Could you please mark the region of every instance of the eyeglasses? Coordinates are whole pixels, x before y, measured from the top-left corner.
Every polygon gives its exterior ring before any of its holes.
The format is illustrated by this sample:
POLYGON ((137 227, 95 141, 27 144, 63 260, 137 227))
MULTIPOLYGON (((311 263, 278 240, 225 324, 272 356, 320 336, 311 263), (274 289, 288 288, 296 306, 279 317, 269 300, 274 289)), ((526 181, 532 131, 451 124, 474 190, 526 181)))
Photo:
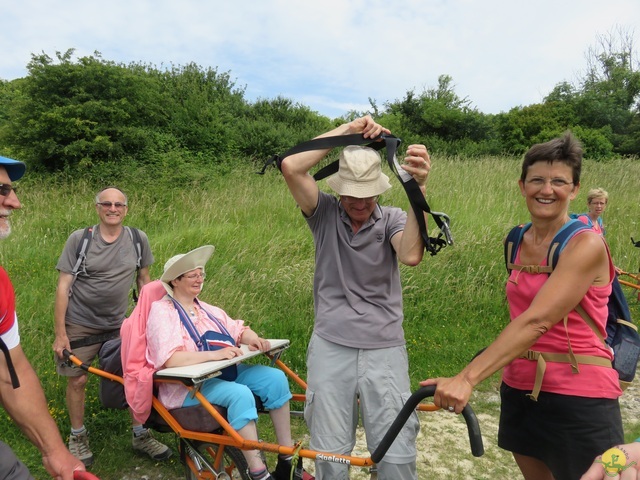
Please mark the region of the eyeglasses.
POLYGON ((14 186, 10 184, 0 184, 0 195, 2 196, 6 196, 10 195, 11 191, 17 192, 17 186, 14 186))
POLYGON ((564 179, 560 178, 545 179, 540 177, 535 177, 527 180, 524 182, 535 187, 543 188, 548 182, 553 188, 559 189, 569 185, 573 184, 573 182, 569 182, 564 179))
POLYGON ((193 273, 195 274, 185 275, 183 277, 189 280, 194 280, 199 279, 203 280, 206 278, 206 274, 205 273, 199 274, 201 273, 193 273))
POLYGON ((127 203, 103 201, 105 202, 99 202, 95 205, 100 205, 101 207, 105 209, 111 209, 114 205, 116 209, 121 209, 127 206, 127 203))

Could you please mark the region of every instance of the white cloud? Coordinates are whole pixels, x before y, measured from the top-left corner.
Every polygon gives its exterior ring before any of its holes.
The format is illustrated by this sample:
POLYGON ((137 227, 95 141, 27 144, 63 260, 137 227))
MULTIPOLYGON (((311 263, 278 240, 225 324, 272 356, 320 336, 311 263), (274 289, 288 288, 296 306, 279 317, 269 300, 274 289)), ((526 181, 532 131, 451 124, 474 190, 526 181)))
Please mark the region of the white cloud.
POLYGON ((368 109, 368 97, 381 103, 402 98, 408 90, 436 87, 439 74, 451 74, 459 96, 468 98, 480 110, 489 114, 540 101, 559 81, 573 81, 586 66, 585 51, 595 44, 596 36, 612 31, 617 25, 640 31, 640 3, 635 0, 610 0, 605 7, 600 0, 535 1, 525 2, 502 0, 453 0, 341 1, 303 2, 291 0, 257 0, 232 2, 197 0, 116 0, 101 2, 94 0, 68 0, 64 2, 27 0, 3 3, 0 7, 0 78, 11 79, 25 75, 31 53, 63 51, 74 47, 80 56, 100 51, 105 59, 123 63, 140 62, 159 66, 192 63, 230 73, 239 86, 245 86, 248 100, 285 96, 329 116, 338 116, 351 109, 368 109))

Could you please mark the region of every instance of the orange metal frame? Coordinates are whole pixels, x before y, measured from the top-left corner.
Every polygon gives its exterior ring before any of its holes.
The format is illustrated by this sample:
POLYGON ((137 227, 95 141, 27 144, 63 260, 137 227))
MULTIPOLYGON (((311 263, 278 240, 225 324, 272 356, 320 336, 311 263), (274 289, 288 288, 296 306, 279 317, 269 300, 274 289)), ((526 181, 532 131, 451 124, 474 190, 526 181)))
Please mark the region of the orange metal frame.
POLYGON ((626 272, 618 269, 618 275, 620 276, 624 275, 634 279, 638 283, 632 283, 628 281, 619 278, 619 283, 636 289, 640 290, 640 274, 637 275, 626 272))
MULTIPOLYGON (((256 450, 287 455, 297 455, 304 458, 315 459, 321 455, 323 459, 339 463, 344 463, 358 467, 370 467, 375 465, 370 456, 364 457, 344 455, 301 448, 300 444, 290 447, 262 441, 257 442, 245 439, 235 430, 197 388, 187 386, 205 409, 221 426, 223 433, 199 432, 183 428, 167 409, 160 402, 154 395, 152 402, 153 407, 178 437, 198 441, 225 446, 229 446, 244 450, 256 450)), ((76 365, 93 374, 124 384, 123 378, 94 367, 85 365, 71 353, 68 359, 76 365)), ((296 384, 302 389, 306 390, 306 382, 278 358, 267 353, 266 355, 296 384)), ((223 447, 214 452, 209 452, 214 460, 213 467, 219 472, 223 459, 223 447)), ((420 411, 435 411, 441 409, 433 404, 422 403, 416 409, 420 411)), ((305 394, 293 393, 292 402, 305 402, 305 394)), ((178 383, 185 385, 181 380, 155 379, 157 383, 178 383)), ((191 469, 195 472, 195 467, 188 454, 186 457, 191 469)))

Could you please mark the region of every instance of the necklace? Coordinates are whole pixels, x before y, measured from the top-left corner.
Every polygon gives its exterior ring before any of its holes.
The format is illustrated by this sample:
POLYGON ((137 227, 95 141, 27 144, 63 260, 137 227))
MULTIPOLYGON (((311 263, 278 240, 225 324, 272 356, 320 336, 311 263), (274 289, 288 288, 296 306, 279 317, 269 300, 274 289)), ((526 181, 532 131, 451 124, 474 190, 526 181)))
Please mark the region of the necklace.
POLYGON ((185 311, 188 311, 189 315, 193 317, 195 317, 196 316, 195 307, 193 304, 189 307, 187 307, 178 300, 176 298, 176 300, 182 307, 185 311))

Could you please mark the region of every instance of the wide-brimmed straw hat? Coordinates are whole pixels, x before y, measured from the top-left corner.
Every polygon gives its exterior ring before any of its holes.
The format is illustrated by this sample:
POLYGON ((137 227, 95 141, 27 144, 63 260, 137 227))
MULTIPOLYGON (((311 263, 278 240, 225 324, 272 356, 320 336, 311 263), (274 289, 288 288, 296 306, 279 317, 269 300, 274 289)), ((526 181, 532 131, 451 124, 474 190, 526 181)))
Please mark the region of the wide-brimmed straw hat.
POLYGON ((327 178, 327 183, 336 193, 357 198, 373 197, 381 194, 390 188, 389 177, 381 171, 381 158, 377 151, 369 147, 361 146, 347 146, 341 153, 339 159, 339 169, 337 173, 327 178))
POLYGON ((11 181, 16 181, 20 179, 24 174, 26 170, 26 166, 23 162, 0 156, 0 166, 4 167, 11 181))
POLYGON ((179 254, 172 257, 164 264, 164 272, 160 278, 169 295, 173 295, 173 291, 170 282, 185 273, 195 269, 200 268, 204 271, 205 266, 215 249, 213 245, 204 245, 184 254, 179 254))

